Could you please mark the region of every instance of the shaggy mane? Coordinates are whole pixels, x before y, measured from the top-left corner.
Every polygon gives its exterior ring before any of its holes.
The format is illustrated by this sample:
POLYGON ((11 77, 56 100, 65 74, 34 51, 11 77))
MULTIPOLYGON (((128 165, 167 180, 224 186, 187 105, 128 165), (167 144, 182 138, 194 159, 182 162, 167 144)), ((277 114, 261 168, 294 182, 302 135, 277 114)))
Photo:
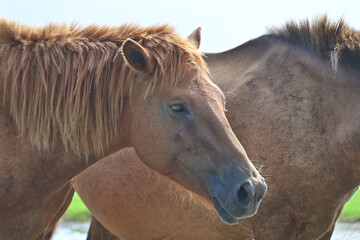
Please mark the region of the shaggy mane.
MULTIPOLYGON (((44 27, 30 27, 0 18, 0 97, 2 94, 4 107, 9 109, 11 118, 15 121, 22 137, 28 136, 31 142, 41 150, 49 151, 55 144, 56 139, 60 139, 67 150, 71 148, 75 153, 88 155, 91 149, 97 154, 101 153, 119 127, 119 121, 124 96, 131 96, 135 72, 125 61, 121 53, 121 45, 127 38, 131 38, 149 50, 153 55, 156 62, 154 72, 149 77, 148 89, 144 97, 153 90, 156 85, 170 80, 174 87, 177 81, 182 75, 188 65, 195 62, 207 78, 207 68, 199 51, 190 41, 175 34, 173 28, 167 25, 155 26, 144 28, 133 25, 123 25, 119 27, 102 27, 94 25, 86 27, 50 24, 44 27)), ((200 85, 205 86, 202 81, 198 79, 200 85)))
POLYGON ((302 47, 306 51, 310 52, 325 60, 330 62, 336 72, 339 66, 344 66, 353 69, 360 69, 360 32, 346 25, 343 18, 336 22, 331 22, 326 15, 315 19, 312 23, 308 20, 305 20, 298 23, 293 21, 287 23, 284 27, 271 29, 269 33, 294 44, 302 47))

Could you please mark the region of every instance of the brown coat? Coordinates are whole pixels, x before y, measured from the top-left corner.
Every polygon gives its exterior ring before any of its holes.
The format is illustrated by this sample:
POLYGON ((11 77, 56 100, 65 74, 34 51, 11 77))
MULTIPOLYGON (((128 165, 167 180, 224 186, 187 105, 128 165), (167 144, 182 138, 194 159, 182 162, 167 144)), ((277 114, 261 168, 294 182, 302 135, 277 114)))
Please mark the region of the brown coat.
MULTIPOLYGON (((222 53, 205 55, 214 80, 226 94, 227 102, 227 117, 238 138, 243 144, 250 158, 266 178, 269 185, 268 192, 255 216, 238 225, 230 226, 208 216, 212 212, 190 201, 186 201, 187 195, 182 188, 172 195, 174 185, 169 186, 167 178, 157 174, 143 166, 132 150, 127 150, 99 163, 99 167, 95 166, 79 176, 76 181, 76 189, 96 218, 113 233, 126 240, 137 239, 253 239, 259 240, 320 239, 330 239, 335 222, 341 211, 343 206, 360 183, 360 70, 360 33, 345 25, 342 21, 332 23, 325 16, 311 24, 307 21, 300 24, 290 23, 284 28, 275 30, 270 34, 250 41, 236 48, 222 53), (127 167, 120 170, 116 167, 115 158, 119 161, 123 161, 127 167), (179 196, 185 196, 183 201, 178 202, 179 196)), ((100 239, 96 234, 101 226, 94 224, 91 228, 89 239, 100 239)))

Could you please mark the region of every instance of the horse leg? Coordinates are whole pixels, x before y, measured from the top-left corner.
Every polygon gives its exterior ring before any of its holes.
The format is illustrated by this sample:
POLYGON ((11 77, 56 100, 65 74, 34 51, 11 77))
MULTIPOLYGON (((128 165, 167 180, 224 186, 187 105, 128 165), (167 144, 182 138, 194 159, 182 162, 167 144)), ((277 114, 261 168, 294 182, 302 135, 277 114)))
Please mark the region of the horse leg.
POLYGON ((46 229, 36 240, 50 240, 52 237, 55 231, 58 224, 59 220, 63 215, 69 206, 72 200, 75 191, 72 187, 73 183, 73 180, 68 181, 65 185, 61 188, 66 191, 68 188, 69 190, 65 196, 63 191, 59 191, 56 195, 56 197, 65 197, 62 205, 56 213, 56 214, 52 219, 46 229))
POLYGON ((318 240, 330 240, 334 230, 335 226, 335 225, 330 229, 332 230, 330 230, 323 236, 318 240))
POLYGON ((88 235, 86 240, 120 240, 122 239, 118 238, 111 233, 99 222, 92 216, 90 226, 88 233, 88 235))
POLYGON ((330 240, 332 235, 335 228, 335 224, 341 214, 341 213, 346 202, 348 202, 358 188, 355 188, 352 193, 348 194, 349 195, 346 200, 342 205, 340 209, 338 210, 337 215, 335 221, 335 223, 333 224, 331 229, 322 236, 319 240, 330 240))

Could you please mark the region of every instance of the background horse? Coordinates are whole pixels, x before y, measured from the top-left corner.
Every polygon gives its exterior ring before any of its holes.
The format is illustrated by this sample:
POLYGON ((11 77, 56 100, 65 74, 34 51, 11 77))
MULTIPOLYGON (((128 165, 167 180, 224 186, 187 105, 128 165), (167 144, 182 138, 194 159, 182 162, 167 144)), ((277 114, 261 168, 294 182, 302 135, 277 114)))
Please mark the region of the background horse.
MULTIPOLYGON (((156 182, 148 180, 155 174, 141 165, 134 151, 121 152, 115 157, 133 169, 131 174, 125 170, 118 171, 117 167, 113 165, 114 160, 109 159, 109 166, 103 162, 77 177, 75 187, 95 217, 117 236, 127 239, 232 239, 330 239, 336 221, 345 203, 360 183, 360 107, 358 103, 360 99, 360 33, 340 21, 332 23, 325 16, 312 22, 306 21, 299 23, 291 22, 282 28, 272 30, 270 34, 257 38, 226 52, 215 54, 207 54, 206 58, 215 81, 226 94, 228 119, 238 138, 244 145, 249 155, 258 166, 262 166, 262 174, 268 178, 269 190, 257 214, 239 225, 227 226, 216 219, 204 217, 212 212, 190 201, 180 204, 173 195, 168 194, 175 186, 169 186, 168 179, 157 175, 156 182), (142 198, 136 198, 136 192, 131 193, 133 188, 143 187, 142 198), (121 197, 125 193, 129 201, 121 197)), ((109 239, 117 239, 95 222, 91 223, 89 239, 102 239, 99 233, 108 234, 109 239)), ((187 196, 185 192, 179 190, 179 195, 187 196)))
POLYGON ((51 24, 42 28, 28 27, 1 19, 0 24, 0 98, 3 103, 0 108, 0 239, 41 239, 50 232, 54 221, 62 214, 64 202, 72 193, 70 180, 88 166, 102 158, 131 145, 145 164, 156 171, 166 175, 191 191, 200 195, 205 203, 212 201, 218 206, 219 215, 225 222, 236 223, 254 214, 266 189, 265 183, 249 160, 245 152, 229 126, 224 111, 224 94, 208 79, 206 66, 195 45, 186 39, 174 34, 172 28, 166 25, 145 28, 129 25, 114 28, 93 26, 82 27, 51 24))

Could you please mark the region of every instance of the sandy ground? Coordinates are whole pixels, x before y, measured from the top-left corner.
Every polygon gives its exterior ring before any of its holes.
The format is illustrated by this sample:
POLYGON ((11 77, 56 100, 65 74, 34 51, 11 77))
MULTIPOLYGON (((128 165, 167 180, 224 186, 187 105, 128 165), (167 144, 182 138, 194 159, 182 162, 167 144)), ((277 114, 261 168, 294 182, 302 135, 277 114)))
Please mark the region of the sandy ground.
MULTIPOLYGON (((52 240, 85 240, 89 224, 88 222, 84 223, 70 222, 62 222, 59 226, 52 240)), ((338 222, 335 229, 334 233, 331 240, 360 240, 360 222, 354 223, 348 223, 338 222)))
POLYGON ((348 223, 338 222, 335 227, 335 230, 333 234, 331 239, 334 240, 360 240, 360 222, 354 223, 348 223))
POLYGON ((90 222, 81 223, 77 222, 61 222, 58 227, 56 232, 52 239, 53 240, 85 240, 86 238, 90 222))

